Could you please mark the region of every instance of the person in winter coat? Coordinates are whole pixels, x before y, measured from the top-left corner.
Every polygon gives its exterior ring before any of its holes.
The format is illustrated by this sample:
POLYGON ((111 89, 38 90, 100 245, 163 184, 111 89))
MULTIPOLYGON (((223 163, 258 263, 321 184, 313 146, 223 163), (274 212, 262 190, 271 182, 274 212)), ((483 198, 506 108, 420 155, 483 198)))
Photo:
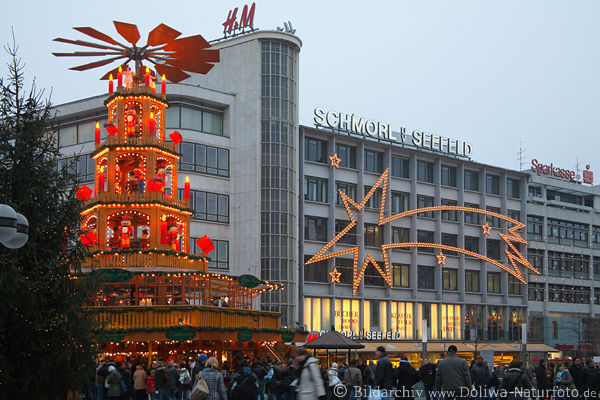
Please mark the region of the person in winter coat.
POLYGON ((166 375, 166 396, 165 396, 167 400, 177 400, 177 384, 179 377, 179 373, 175 370, 173 361, 169 361, 167 364, 166 375))
POLYGON ((374 384, 375 388, 384 390, 388 391, 392 389, 393 383, 393 368, 391 362, 388 357, 386 351, 385 347, 379 346, 376 350, 375 355, 378 359, 374 375, 374 384))
POLYGON ((507 400, 523 400, 528 399, 528 396, 523 396, 523 391, 532 388, 532 385, 527 374, 521 370, 521 362, 517 360, 512 360, 509 365, 509 369, 505 373, 500 388, 505 390, 508 393, 507 400))
POLYGON ((222 373, 219 370, 219 365, 217 360, 215 357, 211 357, 206 360, 205 367, 199 375, 204 378, 207 384, 208 390, 209 388, 209 393, 205 400, 227 400, 227 395, 222 373))
POLYGON ((206 354, 202 353, 198 357, 194 366, 192 369, 191 378, 192 382, 195 383, 196 381, 196 376, 204 369, 206 361, 207 361, 208 357, 206 354))
POLYGON ((419 371, 419 375, 424 387, 426 400, 431 400, 436 395, 433 393, 435 390, 435 378, 437 369, 437 365, 429 362, 428 358, 425 358, 419 371))
POLYGON ((490 376, 488 366, 484 364, 483 357, 479 356, 475 359, 475 363, 471 366, 470 371, 472 382, 478 392, 483 393, 488 389, 488 385, 490 376))
POLYGON ((192 383, 190 374, 188 370, 185 366, 182 362, 178 371, 178 400, 189 400, 190 396, 190 391, 192 388, 192 383))
POLYGON ((133 379, 134 399, 137 400, 147 400, 146 385, 148 377, 146 373, 143 368, 142 364, 137 364, 136 369, 133 375, 133 379))
POLYGON ((338 368, 338 363, 333 363, 331 367, 327 372, 328 388, 328 399, 339 399, 334 390, 336 387, 343 384, 340 378, 338 368))
POLYGON ((411 365, 406 356, 402 356, 398 368, 395 369, 393 377, 397 391, 396 399, 401 400, 414 400, 413 391, 413 385, 420 380, 418 373, 411 365))
POLYGON ((572 398, 571 393, 571 388, 573 384, 573 379, 565 363, 560 363, 558 366, 558 370, 555 378, 556 400, 566 400, 572 398))
POLYGON ((121 376, 117 370, 115 366, 112 365, 108 367, 108 374, 106 378, 107 394, 107 400, 117 400, 121 398, 121 376))
POLYGON ((568 368, 569 371, 573 380, 573 383, 581 395, 585 391, 583 370, 584 370, 583 364, 581 359, 576 357, 573 361, 573 363, 570 368, 568 368))
MULTIPOLYGON (((600 376, 598 368, 594 364, 593 359, 588 359, 585 366, 583 370, 584 382, 584 390, 588 393, 598 393, 600 376)), ((589 395, 588 398, 592 398, 589 395)))
POLYGON ((535 369, 535 374, 537 386, 537 390, 542 393, 546 393, 547 390, 551 388, 551 384, 549 385, 546 378, 547 360, 541 358, 538 365, 535 369))
POLYGON ((252 371, 246 360, 240 362, 238 369, 233 375, 231 381, 231 400, 256 400, 257 394, 257 377, 252 371))
POLYGON ((265 400, 265 378, 268 372, 264 367, 259 361, 255 361, 252 368, 252 372, 256 375, 258 384, 258 400, 265 400))
POLYGON ((150 400, 159 400, 158 392, 155 387, 155 382, 156 372, 155 368, 152 368, 149 372, 149 377, 148 375, 146 390, 150 397, 150 400))
POLYGON ((351 360, 349 368, 346 369, 343 380, 345 385, 349 388, 348 393, 349 391, 349 400, 356 400, 355 391, 355 387, 362 387, 363 382, 362 379, 362 374, 360 370, 357 366, 358 363, 356 359, 351 360))
POLYGON ((302 347, 296 348, 296 354, 295 361, 298 366, 298 378, 291 384, 296 387, 297 400, 324 400, 326 395, 325 387, 318 366, 317 367, 318 361, 315 357, 309 357, 307 350, 302 347))
POLYGON ((464 393, 465 388, 470 389, 471 387, 471 377, 469 372, 469 368, 466 361, 456 356, 457 348, 454 344, 448 347, 447 357, 439 362, 436 374, 436 386, 438 390, 454 391, 456 396, 461 396, 461 388, 464 393))
POLYGON ((284 400, 284 394, 287 394, 292 378, 293 371, 291 369, 284 367, 282 361, 277 361, 275 365, 272 370, 273 372, 271 386, 271 391, 276 400, 284 400))

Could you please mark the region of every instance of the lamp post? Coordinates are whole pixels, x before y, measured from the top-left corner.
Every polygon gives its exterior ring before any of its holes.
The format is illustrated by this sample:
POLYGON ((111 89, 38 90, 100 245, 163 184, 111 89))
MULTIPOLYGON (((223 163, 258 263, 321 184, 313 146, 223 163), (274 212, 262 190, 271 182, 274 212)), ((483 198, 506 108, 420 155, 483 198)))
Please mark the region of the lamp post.
POLYGON ((28 231, 29 225, 26 217, 19 213, 16 213, 13 208, 5 204, 0 204, 0 242, 6 247, 12 249, 17 249, 23 247, 26 243, 28 239, 28 231))

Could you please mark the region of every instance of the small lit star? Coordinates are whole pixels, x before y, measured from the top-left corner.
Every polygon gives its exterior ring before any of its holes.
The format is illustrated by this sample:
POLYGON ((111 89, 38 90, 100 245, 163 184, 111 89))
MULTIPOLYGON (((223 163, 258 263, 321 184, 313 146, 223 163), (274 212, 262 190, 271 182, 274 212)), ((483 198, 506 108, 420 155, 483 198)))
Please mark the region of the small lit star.
POLYGON ((340 283, 340 279, 341 273, 336 270, 338 269, 334 267, 333 271, 328 274, 331 276, 331 283, 340 283))
POLYGON ((486 221, 485 225, 482 225, 483 234, 486 235, 490 235, 491 228, 487 222, 486 221))
POLYGON ((440 253, 437 255, 436 256, 438 265, 445 265, 446 256, 443 254, 441 250, 440 249, 440 253))
POLYGON ((329 157, 329 158, 331 162, 331 166, 333 166, 337 168, 339 168, 339 164, 341 161, 341 160, 337 155, 337 153, 334 153, 334 155, 329 157))

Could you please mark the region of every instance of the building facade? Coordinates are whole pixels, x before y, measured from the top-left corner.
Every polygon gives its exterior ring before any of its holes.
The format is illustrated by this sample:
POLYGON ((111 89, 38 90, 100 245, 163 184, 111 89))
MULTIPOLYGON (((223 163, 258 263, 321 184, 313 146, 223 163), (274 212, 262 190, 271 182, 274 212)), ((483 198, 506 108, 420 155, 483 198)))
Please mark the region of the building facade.
MULTIPOLYGON (((282 325, 294 326, 297 294, 297 230, 298 110, 298 69, 301 41, 294 35, 276 31, 256 31, 213 43, 213 48, 220 50, 220 60, 207 75, 194 74, 180 84, 167 84, 167 99, 169 103, 165 118, 167 135, 176 129, 184 139, 180 146, 179 183, 190 177, 192 207, 191 240, 206 235, 213 240, 216 249, 210 254, 209 271, 234 275, 251 274, 265 280, 285 284, 285 290, 261 294, 260 304, 263 310, 280 312, 282 325)), ((75 154, 80 156, 75 168, 84 183, 93 188, 94 164, 89 155, 94 150, 94 126, 97 121, 102 125, 108 121, 103 101, 107 96, 103 95, 57 106, 58 139, 67 163, 75 154)), ((103 140, 107 132, 103 129, 103 140)))
MULTIPOLYGON (((543 274, 529 275, 528 290, 530 325, 529 335, 531 340, 541 341, 562 351, 566 355, 597 355, 600 350, 600 327, 596 317, 600 311, 600 193, 597 186, 593 186, 577 181, 576 172, 571 170, 567 178, 538 171, 538 162, 534 159, 528 178, 527 207, 527 218, 528 260, 543 274)), ((593 180, 588 168, 584 173, 593 180)))
POLYGON ((316 108, 317 127, 300 126, 300 183, 304 191, 299 207, 301 228, 299 241, 300 295, 301 319, 309 332, 327 331, 333 327, 361 339, 421 341, 425 325, 428 340, 441 342, 516 341, 521 340, 521 326, 527 319, 527 293, 525 285, 501 268, 468 254, 443 250, 444 259, 440 260, 440 250, 426 247, 406 247, 387 250, 390 269, 390 282, 370 263, 354 291, 353 255, 344 251, 358 247, 358 268, 369 255, 383 269, 385 257, 379 246, 389 243, 436 243, 463 249, 486 256, 505 265, 510 265, 505 252, 508 248, 497 233, 507 233, 508 223, 492 215, 455 210, 429 211, 415 214, 379 225, 380 211, 386 217, 418 208, 438 206, 463 206, 497 213, 525 222, 526 208, 526 174, 473 162, 467 155, 472 151, 470 144, 433 135, 414 133, 410 142, 404 129, 395 133, 385 124, 373 123, 361 134, 349 117, 339 113, 333 116, 316 108), (387 170, 389 174, 389 184, 378 187, 360 211, 351 209, 357 224, 328 249, 339 253, 336 257, 305 264, 350 224, 350 218, 338 189, 358 204, 387 170), (340 272, 339 283, 333 284, 330 273, 340 272), (338 169, 330 158, 335 153, 340 160, 338 169), (491 235, 481 234, 485 224, 491 227, 491 235))

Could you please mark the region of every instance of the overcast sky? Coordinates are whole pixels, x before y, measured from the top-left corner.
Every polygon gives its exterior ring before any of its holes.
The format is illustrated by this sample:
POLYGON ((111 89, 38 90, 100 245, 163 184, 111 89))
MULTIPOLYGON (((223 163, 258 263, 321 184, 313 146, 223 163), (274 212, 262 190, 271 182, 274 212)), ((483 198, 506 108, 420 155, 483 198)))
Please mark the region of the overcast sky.
MULTIPOLYGON (((303 42, 300 58, 300 124, 312 125, 313 109, 318 106, 391 123, 394 130, 405 127, 409 133, 414 129, 472 142, 474 160, 519 170, 517 158, 520 140, 524 148, 526 169, 532 159, 574 170, 578 156, 582 169, 587 162, 600 175, 600 77, 600 1, 501 0, 441 1, 277 1, 257 0, 254 26, 264 30, 274 29, 289 20, 303 42)), ((79 2, 57 0, 53 1, 12 1, 2 5, 3 21, 0 40, 10 42, 12 24, 28 77, 36 77, 39 86, 51 90, 53 103, 58 104, 103 93, 107 88, 99 80, 101 69, 81 72, 67 70, 81 60, 53 57, 51 51, 71 52, 76 47, 51 41, 57 37, 87 40, 86 36, 70 29, 75 26, 91 26, 120 40, 111 21, 116 20, 138 24, 144 44, 149 30, 163 22, 187 35, 201 34, 209 40, 222 37, 222 24, 231 8, 244 6, 243 0, 207 1, 79 2)), ((7 61, 6 55, 2 53, 0 61, 7 61)))

